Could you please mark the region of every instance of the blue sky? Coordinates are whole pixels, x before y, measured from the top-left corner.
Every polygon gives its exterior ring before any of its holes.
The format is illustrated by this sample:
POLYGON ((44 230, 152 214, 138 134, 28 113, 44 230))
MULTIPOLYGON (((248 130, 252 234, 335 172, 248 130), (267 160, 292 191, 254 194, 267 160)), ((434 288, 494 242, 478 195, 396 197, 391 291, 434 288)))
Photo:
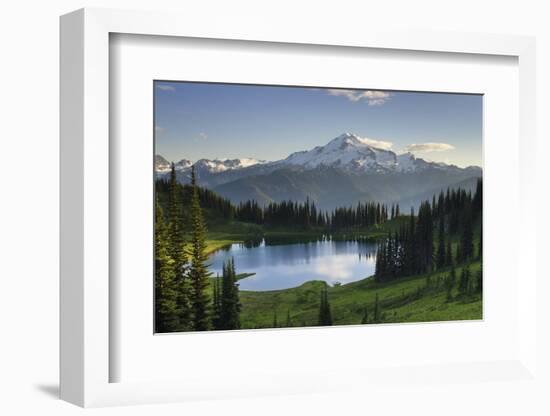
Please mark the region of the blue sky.
POLYGON ((170 161, 224 158, 250 157, 265 160, 278 160, 296 151, 310 149, 318 145, 322 146, 345 131, 380 142, 379 146, 401 153, 408 150, 425 159, 455 164, 459 166, 481 165, 482 151, 482 96, 478 95, 311 88, 155 81, 155 151, 170 161))

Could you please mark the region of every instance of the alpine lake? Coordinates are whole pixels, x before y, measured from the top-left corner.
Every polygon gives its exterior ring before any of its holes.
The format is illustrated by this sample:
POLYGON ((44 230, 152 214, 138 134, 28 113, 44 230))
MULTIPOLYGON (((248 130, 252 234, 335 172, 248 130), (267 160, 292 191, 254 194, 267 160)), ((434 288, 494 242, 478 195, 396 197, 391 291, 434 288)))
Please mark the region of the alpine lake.
POLYGON ((326 236, 308 241, 274 241, 263 239, 255 241, 231 244, 216 251, 210 255, 208 262, 213 276, 222 275, 223 263, 233 258, 237 272, 248 276, 238 282, 240 290, 259 291, 280 290, 299 286, 308 281, 324 281, 331 286, 344 284, 363 279, 374 274, 375 269, 377 245, 376 241, 372 239, 336 240, 326 236))

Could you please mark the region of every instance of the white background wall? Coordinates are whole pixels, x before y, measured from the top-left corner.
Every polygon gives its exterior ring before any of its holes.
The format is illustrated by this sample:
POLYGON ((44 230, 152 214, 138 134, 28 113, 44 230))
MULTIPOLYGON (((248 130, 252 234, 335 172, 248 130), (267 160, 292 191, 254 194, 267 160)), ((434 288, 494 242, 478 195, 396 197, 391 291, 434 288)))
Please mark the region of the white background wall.
MULTIPOLYGON (((270 19, 281 22, 281 31, 287 25, 324 25, 329 33, 342 25, 419 27, 445 30, 536 35, 538 40, 538 98, 539 168, 538 187, 541 191, 539 247, 543 255, 548 244, 541 237, 548 234, 547 210, 549 197, 548 170, 550 126, 550 13, 546 10, 544 1, 467 0, 455 1, 430 0, 376 1, 246 1, 90 0, 86 1, 52 0, 47 1, 9 0, 3 2, 0 14, 0 121, 0 175, 2 198, 0 205, 0 415, 33 414, 77 415, 81 409, 56 400, 58 374, 58 16, 83 6, 176 10, 194 14, 208 26, 212 14, 225 16, 237 25, 244 19, 270 19)), ((543 408, 536 399, 542 392, 517 391, 503 384, 481 394, 457 384, 455 397, 449 396, 444 386, 434 386, 429 391, 413 389, 409 394, 393 397, 389 388, 385 406, 377 409, 370 407, 368 390, 362 398, 341 393, 328 396, 287 397, 93 410, 100 415, 183 414, 191 415, 214 414, 264 415, 335 414, 394 414, 407 409, 408 414, 548 414, 548 403, 543 408)), ((549 354, 549 331, 544 331, 543 356, 549 354)), ((550 285, 543 283, 538 290, 549 291, 550 285)), ((541 305, 541 313, 549 312, 547 305, 541 305)), ((539 265, 544 265, 544 256, 540 256, 539 265)))

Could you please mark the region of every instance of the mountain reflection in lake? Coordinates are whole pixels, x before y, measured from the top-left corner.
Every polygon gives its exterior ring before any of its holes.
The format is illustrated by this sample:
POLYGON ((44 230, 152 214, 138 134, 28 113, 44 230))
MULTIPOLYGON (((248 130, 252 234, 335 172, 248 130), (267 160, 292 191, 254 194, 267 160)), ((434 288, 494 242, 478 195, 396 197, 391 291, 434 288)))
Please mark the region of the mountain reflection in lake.
POLYGON ((237 273, 255 273, 255 275, 239 281, 240 289, 257 291, 282 289, 298 286, 307 281, 314 280, 322 280, 331 285, 338 283, 344 284, 370 276, 374 274, 377 246, 375 242, 367 240, 341 241, 322 239, 323 240, 298 243, 266 243, 266 241, 235 244, 212 254, 209 259, 210 272, 222 274, 222 263, 233 256, 237 273))

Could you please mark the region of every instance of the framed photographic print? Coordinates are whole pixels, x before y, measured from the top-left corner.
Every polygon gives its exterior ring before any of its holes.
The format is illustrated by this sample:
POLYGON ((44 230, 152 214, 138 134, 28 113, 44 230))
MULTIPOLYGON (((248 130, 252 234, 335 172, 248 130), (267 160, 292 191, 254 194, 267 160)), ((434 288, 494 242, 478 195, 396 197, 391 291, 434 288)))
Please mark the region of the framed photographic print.
POLYGON ((155 332, 167 332, 299 327, 482 319, 482 95, 189 82, 154 81, 155 133, 155 332), (347 132, 331 136, 345 129, 366 130, 370 138, 347 132), (446 142, 436 142, 435 137, 446 137, 446 142))
POLYGON ((84 407, 288 394, 370 391, 372 406, 382 405, 389 384, 393 393, 407 394, 413 384, 427 393, 434 382, 442 388, 437 400, 443 403, 455 396, 457 381, 463 394, 480 393, 497 398, 503 382, 513 390, 540 386, 536 359, 536 270, 529 244, 535 229, 529 181, 535 112, 534 43, 532 38, 470 34, 364 31, 327 34, 323 27, 281 29, 274 24, 244 26, 238 34, 228 21, 208 27, 186 15, 87 9, 61 17, 61 398, 84 407), (504 227, 510 217, 518 218, 518 227, 504 227))

